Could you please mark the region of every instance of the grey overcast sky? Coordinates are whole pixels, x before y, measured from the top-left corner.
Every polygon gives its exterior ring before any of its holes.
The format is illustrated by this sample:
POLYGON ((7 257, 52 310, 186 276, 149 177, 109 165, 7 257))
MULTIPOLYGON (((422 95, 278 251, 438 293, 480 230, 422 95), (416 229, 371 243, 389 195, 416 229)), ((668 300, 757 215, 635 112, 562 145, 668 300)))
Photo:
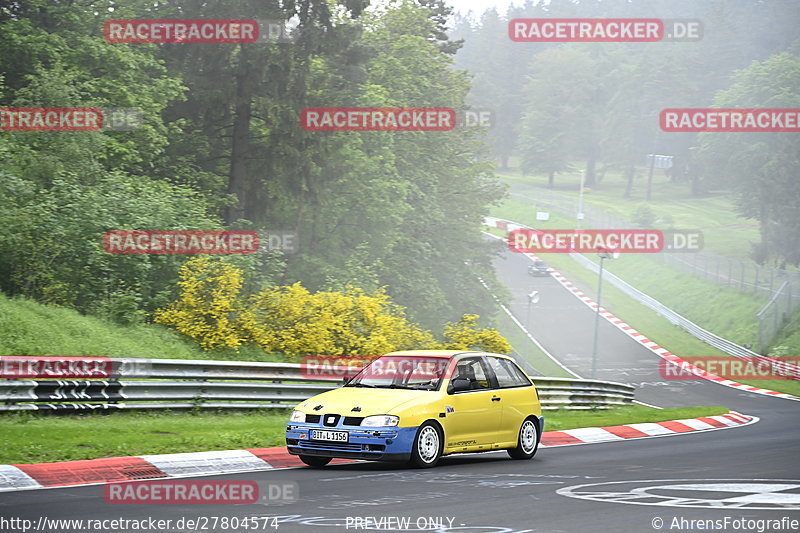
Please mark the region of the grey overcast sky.
POLYGON ((499 13, 503 14, 511 3, 515 3, 520 6, 523 2, 518 0, 517 1, 509 0, 447 0, 448 4, 455 8, 456 11, 464 15, 471 10, 478 16, 484 12, 487 9, 495 7, 499 13))

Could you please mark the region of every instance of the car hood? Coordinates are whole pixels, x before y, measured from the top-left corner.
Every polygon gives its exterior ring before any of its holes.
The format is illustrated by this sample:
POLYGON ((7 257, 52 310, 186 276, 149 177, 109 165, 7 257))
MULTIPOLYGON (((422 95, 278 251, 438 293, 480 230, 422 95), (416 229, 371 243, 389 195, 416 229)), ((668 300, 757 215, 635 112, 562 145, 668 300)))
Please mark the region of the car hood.
POLYGON ((333 413, 345 416, 358 416, 363 417, 382 414, 392 414, 393 410, 408 402, 421 399, 425 395, 433 395, 437 393, 429 391, 398 389, 383 389, 352 387, 342 387, 312 397, 298 405, 298 409, 309 414, 317 413, 322 414, 333 413), (360 411, 353 411, 354 408, 360 408, 360 411), (321 405, 319 409, 314 408, 321 405))

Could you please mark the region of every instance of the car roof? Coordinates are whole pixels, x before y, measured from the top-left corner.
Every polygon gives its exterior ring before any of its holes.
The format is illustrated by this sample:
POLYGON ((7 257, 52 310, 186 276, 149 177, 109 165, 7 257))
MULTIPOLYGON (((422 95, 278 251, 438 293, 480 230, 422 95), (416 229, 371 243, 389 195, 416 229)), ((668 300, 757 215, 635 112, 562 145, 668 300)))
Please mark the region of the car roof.
POLYGON ((409 351, 400 351, 383 354, 386 356, 420 356, 442 358, 449 359, 461 355, 488 355, 509 358, 507 355, 490 353, 486 352, 466 350, 413 350, 409 351))
POLYGON ((424 356, 428 357, 451 358, 457 355, 465 353, 480 353, 476 352, 461 350, 410 350, 408 351, 400 351, 383 354, 389 356, 424 356))

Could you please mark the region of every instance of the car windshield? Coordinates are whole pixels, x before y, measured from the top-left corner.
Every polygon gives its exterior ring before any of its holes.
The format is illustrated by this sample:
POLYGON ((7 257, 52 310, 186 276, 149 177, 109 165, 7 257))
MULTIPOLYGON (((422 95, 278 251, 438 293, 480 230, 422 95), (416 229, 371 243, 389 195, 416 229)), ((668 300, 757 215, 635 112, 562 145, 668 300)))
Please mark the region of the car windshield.
POLYGON ((349 387, 395 388, 421 390, 437 390, 450 360, 448 358, 421 356, 409 356, 397 355, 395 356, 383 356, 373 361, 365 367, 352 379, 345 385, 349 387))

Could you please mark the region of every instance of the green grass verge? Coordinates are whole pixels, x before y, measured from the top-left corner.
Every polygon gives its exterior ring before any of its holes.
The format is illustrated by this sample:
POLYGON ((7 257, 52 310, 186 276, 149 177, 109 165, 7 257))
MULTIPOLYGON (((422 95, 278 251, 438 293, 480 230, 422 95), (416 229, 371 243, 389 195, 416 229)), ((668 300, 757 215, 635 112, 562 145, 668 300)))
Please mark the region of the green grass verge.
POLYGON ((277 410, 241 412, 132 412, 55 415, 22 412, 0 415, 0 464, 49 462, 119 456, 270 447, 283 445, 285 424, 289 411, 277 410))
POLYGON ((518 354, 539 372, 544 376, 553 377, 574 377, 559 366, 531 341, 524 333, 511 319, 507 314, 498 308, 498 312, 495 318, 496 329, 504 336, 518 354))
MULTIPOLYGON (((624 177, 618 172, 612 171, 606 172, 601 183, 585 192, 583 198, 585 204, 594 206, 625 220, 634 220, 636 210, 646 204, 658 218, 654 226, 664 230, 670 226, 683 229, 701 229, 704 235, 704 246, 707 251, 750 262, 751 243, 760 241, 758 221, 741 217, 736 212, 734 194, 724 192, 697 197, 691 197, 688 185, 684 183, 673 183, 662 171, 656 170, 653 180, 652 197, 650 202, 645 201, 646 171, 637 179, 631 199, 623 198, 626 182, 624 177)), ((532 185, 547 187, 547 179, 544 175, 523 176, 515 168, 496 174, 511 184, 511 191, 515 190, 514 184, 532 185)), ((554 191, 577 198, 580 185, 580 172, 556 176, 554 191)))
MULTIPOLYGON (((167 412, 127 412, 108 414, 93 413, 84 415, 73 414, 57 416, 33 413, 14 413, 0 416, 0 464, 50 462, 120 456, 271 447, 284 446, 284 428, 289 412, 272 410, 261 412, 195 412, 189 413, 167 412)), ((545 412, 547 430, 659 421, 721 414, 729 411, 722 407, 705 407, 659 410, 641 406, 632 406, 601 411, 573 411, 561 410, 545 412)))
POLYGON ((682 408, 655 409, 645 406, 633 405, 606 410, 580 411, 561 410, 544 412, 545 420, 545 431, 550 431, 572 429, 584 427, 600 427, 635 423, 658 422, 681 419, 686 419, 725 414, 730 410, 721 406, 705 406, 682 408))
MULTIPOLYGON (((696 338, 677 326, 673 325, 654 311, 637 302, 621 291, 608 283, 604 283, 602 305, 606 308, 652 340, 679 356, 696 357, 727 357, 726 353, 716 349, 696 338)), ((562 254, 542 254, 541 257, 579 287, 587 294, 596 296, 597 275, 575 263, 569 256, 562 254)), ((792 380, 745 380, 741 382, 757 387, 766 388, 800 396, 800 381, 792 380)))
MULTIPOLYGON (((621 260, 606 262, 609 270, 641 290, 709 331, 739 344, 758 345, 758 323, 754 314, 768 301, 763 293, 755 294, 720 285, 692 275, 665 263, 657 256, 641 254, 625 254, 621 260)), ((758 238, 742 231, 735 222, 738 218, 723 206, 732 206, 730 197, 719 197, 691 199, 691 207, 684 210, 684 222, 675 226, 693 229, 702 227, 708 243, 709 233, 718 245, 714 252, 731 257, 739 257, 741 253, 726 253, 723 248, 733 243, 755 242, 758 238), (715 230, 712 220, 718 222, 715 230), (700 221, 693 225, 692 220, 700 221)), ((551 220, 544 222, 535 220, 534 200, 527 201, 513 195, 512 198, 494 210, 493 215, 511 219, 539 228, 561 229, 575 227, 575 220, 555 212, 550 212, 551 220)), ((800 356, 800 311, 792 317, 793 322, 786 327, 782 336, 773 342, 768 354, 772 356, 800 356)), ((607 198, 608 204, 596 203, 600 208, 632 221, 634 208, 617 200, 607 198)), ((515 173, 504 174, 506 181, 513 184, 526 183, 544 184, 541 177, 521 177, 515 173)), ((725 277, 732 266, 721 263, 719 273, 725 277)), ((591 192, 608 196, 609 192, 604 190, 591 192)), ((570 187, 577 190, 577 185, 568 181, 570 187)), ((691 254, 684 254, 686 260, 692 260, 691 254)), ((664 200, 667 205, 676 202, 664 200)), ((570 195, 577 195, 576 191, 570 191, 570 195)), ((660 201, 660 194, 653 197, 660 201)), ((572 176, 566 180, 577 180, 572 176)), ((739 258, 749 261, 748 257, 739 258)))
POLYGON ((155 358, 272 361, 282 360, 280 355, 266 353, 256 346, 243 346, 238 353, 233 350, 204 351, 192 341, 167 328, 155 324, 122 326, 100 318, 83 315, 71 309, 45 305, 24 298, 10 298, 0 292, 0 354, 11 355, 144 357, 155 358))
MULTIPOLYGON (((634 300, 607 282, 603 286, 603 306, 654 341, 679 356, 696 357, 707 356, 720 357, 728 355, 708 345, 678 327, 673 325, 652 310, 634 300)), ((731 299, 726 300, 722 288, 714 285, 710 288, 692 285, 685 288, 674 278, 669 277, 660 271, 642 273, 651 280, 652 285, 644 286, 640 283, 630 282, 637 288, 661 301, 671 307, 672 300, 658 297, 672 290, 676 296, 694 302, 698 308, 695 313, 703 313, 720 323, 725 321, 742 327, 742 309, 745 305, 741 299, 743 295, 730 291, 731 299), (695 289, 704 292, 699 296, 690 293, 695 289), (651 290, 659 283, 663 284, 660 290, 651 290)), ((553 213, 547 222, 536 221, 532 208, 516 200, 508 200, 493 211, 493 215, 540 228, 574 228, 574 221, 553 213)), ((562 273, 588 295, 596 296, 597 275, 579 265, 566 254, 539 254, 548 264, 562 273)), ((800 381, 786 380, 742 381, 753 386, 775 390, 800 396, 800 381)), ((701 315, 694 315, 698 320, 701 326, 706 327, 706 319, 701 315)), ((629 261, 628 256, 615 260, 621 262, 629 261)), ((608 261, 605 265, 610 265, 616 261, 608 261)), ((725 332, 715 331, 725 337, 725 332)), ((673 272, 669 267, 661 267, 673 272)), ((684 309, 674 309, 679 312, 684 309)))

